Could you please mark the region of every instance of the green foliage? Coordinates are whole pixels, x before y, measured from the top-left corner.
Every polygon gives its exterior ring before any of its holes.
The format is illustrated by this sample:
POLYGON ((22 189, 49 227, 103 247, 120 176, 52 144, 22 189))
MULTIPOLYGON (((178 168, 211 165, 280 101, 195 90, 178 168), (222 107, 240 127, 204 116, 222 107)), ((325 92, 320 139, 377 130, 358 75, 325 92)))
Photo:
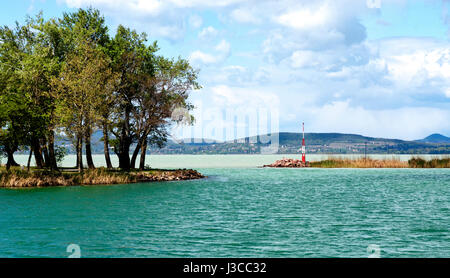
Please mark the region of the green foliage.
POLYGON ((65 147, 61 146, 56 146, 55 149, 55 154, 57 165, 61 165, 63 161, 65 156, 68 154, 68 150, 65 147))
MULTIPOLYGON (((148 44, 146 33, 139 34, 135 31, 120 25, 117 29, 115 36, 110 37, 105 21, 98 10, 89 8, 70 13, 64 13, 62 17, 46 20, 41 13, 33 18, 28 18, 25 25, 16 24, 15 28, 0 27, 0 151, 12 153, 22 146, 30 146, 33 150, 37 161, 37 153, 45 149, 54 161, 61 161, 64 152, 59 148, 54 147, 55 133, 61 132, 72 139, 89 138, 95 129, 102 128, 107 134, 112 133, 114 137, 109 141, 115 147, 116 153, 125 156, 129 156, 129 146, 135 142, 141 143, 148 142, 152 145, 163 146, 167 140, 167 129, 174 120, 171 115, 175 109, 180 108, 190 111, 194 108, 188 101, 189 91, 201 88, 197 82, 198 74, 185 59, 168 59, 156 54, 159 49, 156 42, 148 44)), ((46 161, 47 166, 51 167, 51 161, 46 161)))
POLYGON ((450 159, 449 157, 443 158, 435 158, 430 160, 426 160, 422 158, 418 157, 414 157, 407 161, 410 168, 450 168, 450 159))

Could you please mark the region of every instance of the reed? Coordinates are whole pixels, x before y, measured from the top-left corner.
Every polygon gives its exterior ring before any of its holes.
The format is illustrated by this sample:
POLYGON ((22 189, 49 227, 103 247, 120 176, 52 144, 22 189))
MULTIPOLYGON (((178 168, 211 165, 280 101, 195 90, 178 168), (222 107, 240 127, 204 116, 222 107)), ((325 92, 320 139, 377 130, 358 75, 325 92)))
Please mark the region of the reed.
POLYGON ((325 168, 408 168, 408 163, 401 161, 397 158, 387 159, 377 160, 379 159, 365 158, 350 159, 346 158, 329 158, 326 160, 314 162, 310 162, 310 167, 325 168))

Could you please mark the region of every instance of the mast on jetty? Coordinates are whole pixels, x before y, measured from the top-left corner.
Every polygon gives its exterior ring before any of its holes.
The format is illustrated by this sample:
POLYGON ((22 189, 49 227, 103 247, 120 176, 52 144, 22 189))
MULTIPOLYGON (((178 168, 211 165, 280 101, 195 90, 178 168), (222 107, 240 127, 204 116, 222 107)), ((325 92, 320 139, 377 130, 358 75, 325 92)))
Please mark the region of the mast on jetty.
POLYGON ((304 121, 302 124, 303 133, 302 146, 302 160, 303 164, 306 164, 306 148, 305 143, 304 128, 304 121))

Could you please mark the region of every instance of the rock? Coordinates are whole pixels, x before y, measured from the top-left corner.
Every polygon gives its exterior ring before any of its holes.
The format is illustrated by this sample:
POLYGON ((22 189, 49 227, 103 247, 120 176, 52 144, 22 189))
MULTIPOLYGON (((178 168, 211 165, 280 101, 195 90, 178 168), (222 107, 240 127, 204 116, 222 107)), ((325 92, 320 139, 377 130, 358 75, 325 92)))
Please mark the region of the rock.
POLYGON ((284 158, 282 159, 277 161, 269 165, 264 165, 263 167, 282 168, 299 168, 310 167, 310 166, 309 162, 304 163, 301 161, 297 159, 290 159, 284 158))
POLYGON ((186 170, 182 170, 166 171, 162 171, 155 175, 156 174, 144 173, 138 173, 136 176, 137 180, 142 182, 159 181, 176 181, 185 180, 200 179, 206 177, 194 170, 186 170))

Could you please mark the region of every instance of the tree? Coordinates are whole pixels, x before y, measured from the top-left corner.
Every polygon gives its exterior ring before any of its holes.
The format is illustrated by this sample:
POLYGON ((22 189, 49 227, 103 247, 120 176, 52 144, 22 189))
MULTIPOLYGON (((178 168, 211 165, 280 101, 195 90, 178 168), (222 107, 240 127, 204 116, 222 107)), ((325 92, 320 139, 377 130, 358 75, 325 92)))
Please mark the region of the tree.
POLYGON ((136 32, 119 25, 115 38, 111 42, 108 50, 111 58, 113 71, 120 75, 120 79, 116 91, 116 108, 114 112, 114 122, 111 127, 111 131, 115 138, 112 142, 113 143, 114 151, 117 155, 119 160, 119 168, 126 170, 131 169, 130 152, 130 147, 136 137, 133 131, 133 126, 134 122, 132 116, 137 104, 137 95, 140 89, 141 76, 154 76, 154 54, 157 50, 156 42, 148 47, 145 45, 146 39, 146 34, 137 34, 136 32))
POLYGON ((109 53, 112 58, 114 71, 120 74, 120 80, 117 90, 117 107, 114 117, 115 121, 112 128, 112 132, 115 136, 114 149, 119 159, 119 168, 127 170, 134 167, 138 153, 141 152, 141 167, 145 162, 145 154, 148 143, 158 143, 162 145, 168 137, 167 127, 171 121, 171 115, 174 109, 183 108, 190 111, 193 107, 187 102, 189 90, 201 88, 197 82, 198 72, 193 69, 186 60, 180 59, 176 61, 155 55, 158 49, 156 42, 147 47, 145 46, 146 34, 140 34, 119 25, 116 36, 111 42, 109 53), (130 147, 134 142, 137 146, 130 160, 130 147))
MULTIPOLYGON (((5 150, 8 154, 9 160, 13 160, 13 154, 18 148, 19 144, 31 144, 34 135, 41 136, 45 133, 44 129, 45 121, 44 105, 32 105, 42 101, 42 88, 46 85, 35 81, 42 81, 43 72, 41 67, 33 68, 33 62, 41 49, 34 46, 36 35, 31 30, 30 25, 22 26, 17 23, 15 28, 11 29, 5 26, 0 29, 1 44, 0 47, 0 63, 2 70, 1 106, 6 116, 3 121, 2 144, 5 150)), ((43 161, 39 161, 38 166, 43 166, 43 161)), ((13 161, 7 165, 15 165, 13 161)))
POLYGON ((90 144, 90 138, 97 123, 101 122, 102 118, 98 111, 103 109, 103 99, 112 93, 116 78, 109 67, 108 57, 100 50, 95 47, 91 42, 87 41, 81 44, 68 55, 67 60, 59 77, 53 80, 54 89, 58 96, 58 115, 61 124, 65 129, 65 134, 75 134, 78 160, 78 168, 81 172, 83 168, 82 159, 82 143, 85 142, 86 146, 86 151, 89 168, 94 168, 92 160, 90 144))
POLYGON ((145 165, 145 156, 148 144, 160 146, 159 147, 163 146, 167 139, 168 133, 167 129, 173 121, 178 122, 184 119, 171 117, 176 109, 184 111, 189 123, 193 122, 193 118, 188 112, 194 108, 188 101, 188 92, 193 89, 199 89, 200 87, 196 80, 198 72, 192 68, 186 60, 180 58, 176 60, 157 57, 155 65, 156 65, 155 76, 148 76, 141 81, 141 88, 137 94, 138 106, 134 110, 135 128, 135 133, 137 137, 137 146, 132 158, 132 166, 134 167, 135 160, 139 150, 141 154, 139 169, 143 169, 145 165))
POLYGON ((52 169, 57 168, 54 150, 54 131, 53 112, 55 108, 53 98, 50 91, 50 79, 59 73, 61 57, 57 55, 60 51, 60 33, 54 20, 44 21, 41 13, 35 18, 28 18, 26 24, 21 26, 17 23, 14 29, 6 27, 0 28, 0 66, 2 70, 2 77, 1 100, 6 110, 6 121, 2 124, 2 128, 7 130, 9 135, 4 145, 12 152, 16 151, 19 145, 30 146, 30 150, 35 154, 36 165, 40 168, 46 166, 52 169))
POLYGON ((77 153, 77 167, 81 172, 83 167, 83 145, 84 141, 88 167, 94 168, 91 147, 91 135, 97 129, 102 129, 105 157, 108 168, 112 168, 109 152, 110 143, 119 159, 119 167, 128 170, 135 167, 137 156, 141 153, 140 168, 144 168, 147 146, 155 144, 161 146, 166 142, 170 125, 174 122, 171 115, 176 108, 190 111, 193 107, 188 101, 189 91, 200 88, 197 82, 198 73, 183 59, 167 59, 155 53, 159 50, 156 42, 147 46, 147 36, 119 25, 114 38, 110 39, 105 21, 98 11, 92 8, 71 13, 65 13, 61 19, 44 20, 41 13, 34 18, 28 18, 25 25, 16 24, 15 28, 0 27, 0 151, 8 157, 8 167, 15 164, 13 153, 19 149, 30 149, 30 160, 33 153, 37 168, 47 167, 57 171, 57 162, 62 152, 54 145, 57 132, 74 140, 77 153), (130 148, 133 143, 136 147, 130 160, 130 148))
POLYGON ((20 43, 19 36, 21 34, 21 27, 17 24, 15 29, 11 29, 5 26, 0 28, 0 128, 0 154, 7 157, 7 168, 17 165, 13 156, 19 145, 20 133, 20 120, 26 112, 23 104, 23 98, 17 92, 16 87, 19 83, 17 71, 19 69, 20 55, 20 43))
MULTIPOLYGON (((101 68, 96 69, 98 70, 109 68, 109 63, 103 53, 106 49, 109 42, 108 29, 105 23, 105 19, 101 16, 99 11, 95 9, 90 8, 86 10, 80 9, 74 13, 65 13, 60 21, 61 26, 63 29, 64 37, 68 55, 71 59, 77 59, 75 55, 83 55, 83 51, 87 51, 87 55, 82 62, 89 65, 91 68, 85 70, 81 74, 81 78, 88 78, 82 75, 89 71, 94 72, 96 64, 101 68), (87 60, 92 58, 92 62, 87 60), (98 58, 94 55, 100 55, 98 58)), ((83 139, 85 143, 87 163, 89 168, 94 168, 91 147, 91 136, 98 119, 93 117, 92 110, 87 109, 83 119, 83 124, 84 128, 83 132, 84 138, 78 136, 82 134, 77 134, 77 149, 79 149, 77 157, 78 168, 82 169, 82 151, 81 151, 83 139)), ((97 90, 96 91, 86 92, 86 96, 96 94, 97 98, 109 99, 108 95, 105 94, 105 90, 97 90)), ((100 85, 107 85, 107 76, 110 71, 104 73, 104 77, 96 76, 97 79, 102 79, 100 85)), ((100 103, 90 103, 88 108, 100 109, 100 103)), ((86 89, 93 89, 95 84, 89 84, 85 83, 86 89)), ((110 166, 109 155, 105 153, 105 157, 107 161, 108 166, 110 166)), ((110 87, 104 88, 110 91, 110 87)))

